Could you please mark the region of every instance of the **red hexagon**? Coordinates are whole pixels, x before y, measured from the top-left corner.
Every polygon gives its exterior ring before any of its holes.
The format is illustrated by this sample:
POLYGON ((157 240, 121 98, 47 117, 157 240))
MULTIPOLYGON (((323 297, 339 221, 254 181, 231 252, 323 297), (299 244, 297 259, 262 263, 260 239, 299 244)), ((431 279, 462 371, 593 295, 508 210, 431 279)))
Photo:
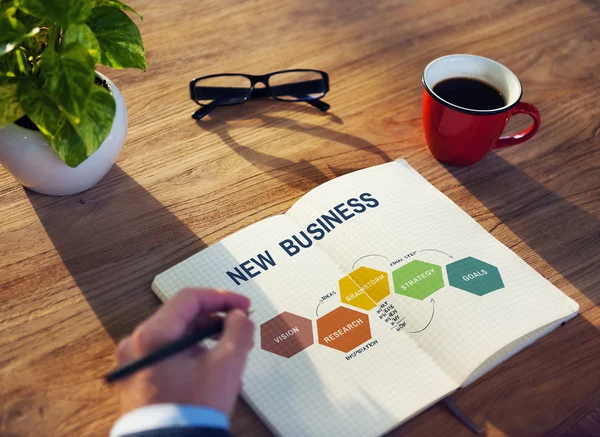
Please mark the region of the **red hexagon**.
POLYGON ((300 352, 314 343, 313 329, 311 320, 288 312, 285 312, 260 325, 261 343, 261 348, 264 350, 286 358, 289 358, 300 352))
POLYGON ((371 338, 371 333, 368 315, 345 307, 340 307, 321 317, 317 321, 317 330, 320 344, 339 350, 343 352, 348 352, 357 347, 371 338))

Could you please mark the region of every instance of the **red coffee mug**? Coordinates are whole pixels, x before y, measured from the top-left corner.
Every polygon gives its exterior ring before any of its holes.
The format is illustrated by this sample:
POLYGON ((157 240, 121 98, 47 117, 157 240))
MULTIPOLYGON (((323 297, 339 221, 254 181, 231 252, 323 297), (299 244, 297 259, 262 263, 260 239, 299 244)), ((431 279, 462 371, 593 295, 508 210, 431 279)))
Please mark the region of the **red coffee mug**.
POLYGON ((461 54, 441 57, 428 64, 423 73, 422 114, 426 141, 429 149, 437 160, 453 165, 462 166, 474 164, 482 159, 491 150, 520 144, 532 138, 538 131, 541 121, 540 113, 535 106, 520 101, 522 94, 522 86, 516 75, 502 64, 480 56, 461 54), (450 78, 473 78, 493 86, 503 94, 506 105, 498 109, 486 110, 477 110, 458 106, 442 99, 433 90, 437 83, 450 78), (532 116, 533 122, 526 130, 507 136, 501 136, 510 116, 522 113, 532 116))

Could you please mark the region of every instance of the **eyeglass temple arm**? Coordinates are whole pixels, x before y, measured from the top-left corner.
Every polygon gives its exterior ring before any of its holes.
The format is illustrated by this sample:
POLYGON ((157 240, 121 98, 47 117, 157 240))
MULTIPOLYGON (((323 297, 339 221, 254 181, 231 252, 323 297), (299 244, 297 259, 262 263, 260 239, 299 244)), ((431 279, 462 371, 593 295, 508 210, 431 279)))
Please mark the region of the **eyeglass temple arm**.
MULTIPOLYGON (((203 118, 211 112, 215 107, 214 102, 206 106, 201 107, 192 114, 192 118, 199 120, 203 118)), ((325 102, 321 100, 308 100, 310 101, 305 101, 314 107, 324 112, 328 111, 330 109, 330 105, 325 102)))
POLYGON ((321 100, 309 100, 305 102, 320 110, 324 112, 328 111, 330 109, 330 105, 325 102, 321 100))
POLYGON ((203 118, 211 112, 216 106, 213 101, 211 104, 204 106, 201 107, 192 114, 192 118, 199 120, 203 118))

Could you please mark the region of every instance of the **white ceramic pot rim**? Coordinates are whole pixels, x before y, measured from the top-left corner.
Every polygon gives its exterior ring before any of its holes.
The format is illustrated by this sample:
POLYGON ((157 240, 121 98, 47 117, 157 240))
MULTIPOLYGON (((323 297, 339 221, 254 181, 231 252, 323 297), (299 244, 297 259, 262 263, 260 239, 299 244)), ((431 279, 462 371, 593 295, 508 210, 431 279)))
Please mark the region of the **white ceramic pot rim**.
POLYGON ((441 57, 434 60, 427 65, 423 73, 422 80, 425 89, 432 97, 443 105, 462 112, 475 115, 492 115, 504 112, 510 109, 520 101, 523 91, 520 80, 512 71, 502 64, 488 58, 469 54, 454 54, 441 57), (500 108, 489 110, 479 110, 461 107, 443 99, 432 90, 441 81, 454 77, 464 77, 477 79, 492 85, 501 92, 506 100, 506 105, 500 108))

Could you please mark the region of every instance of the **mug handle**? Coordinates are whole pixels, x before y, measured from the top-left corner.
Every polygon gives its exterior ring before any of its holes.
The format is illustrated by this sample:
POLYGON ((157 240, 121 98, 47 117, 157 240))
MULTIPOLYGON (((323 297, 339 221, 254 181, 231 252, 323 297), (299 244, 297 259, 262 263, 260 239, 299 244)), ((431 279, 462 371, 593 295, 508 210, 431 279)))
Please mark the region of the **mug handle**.
POLYGON ((517 145, 527 141, 533 137, 538 132, 541 122, 541 118, 539 110, 534 106, 528 103, 520 102, 512 108, 510 116, 518 114, 527 114, 533 119, 533 123, 526 129, 520 132, 506 136, 500 137, 492 149, 497 149, 517 145))

